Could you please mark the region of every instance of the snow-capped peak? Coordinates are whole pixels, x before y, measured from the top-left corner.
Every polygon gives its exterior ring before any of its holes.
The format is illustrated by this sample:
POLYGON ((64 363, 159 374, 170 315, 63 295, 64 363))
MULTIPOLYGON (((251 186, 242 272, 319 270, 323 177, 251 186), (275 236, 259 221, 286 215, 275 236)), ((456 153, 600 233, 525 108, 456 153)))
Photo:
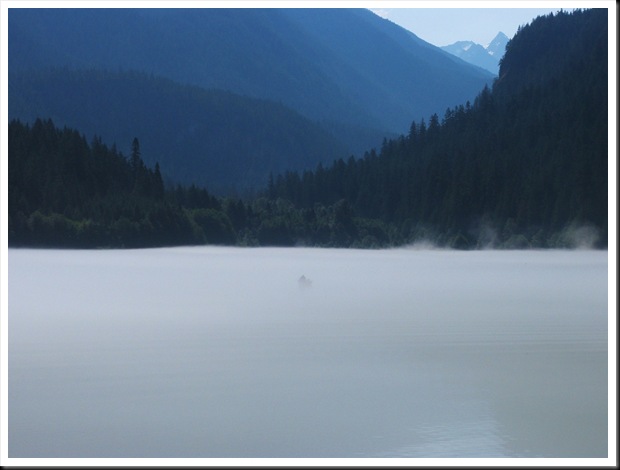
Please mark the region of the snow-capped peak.
POLYGON ((472 41, 458 41, 450 45, 441 47, 446 51, 461 58, 466 61, 484 68, 494 73, 497 73, 499 60, 504 54, 508 38, 503 32, 499 32, 489 43, 483 46, 472 41))

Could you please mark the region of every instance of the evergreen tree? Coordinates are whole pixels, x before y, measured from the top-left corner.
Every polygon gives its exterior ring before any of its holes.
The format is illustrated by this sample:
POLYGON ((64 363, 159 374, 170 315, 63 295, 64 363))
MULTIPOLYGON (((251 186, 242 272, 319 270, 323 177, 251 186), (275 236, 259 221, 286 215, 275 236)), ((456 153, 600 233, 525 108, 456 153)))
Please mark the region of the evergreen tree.
POLYGON ((135 176, 139 171, 142 164, 141 154, 139 141, 137 137, 134 137, 131 147, 131 166, 135 176))

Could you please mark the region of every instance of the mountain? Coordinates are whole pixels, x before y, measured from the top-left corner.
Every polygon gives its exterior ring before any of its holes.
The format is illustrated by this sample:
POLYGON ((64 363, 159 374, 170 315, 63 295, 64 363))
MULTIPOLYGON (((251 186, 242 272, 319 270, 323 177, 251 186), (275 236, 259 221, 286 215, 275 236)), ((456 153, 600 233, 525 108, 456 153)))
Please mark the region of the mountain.
POLYGON ((52 119, 56 124, 77 129, 89 136, 98 135, 106 142, 113 142, 126 153, 135 136, 141 142, 143 159, 149 166, 159 163, 165 179, 173 183, 195 184, 206 187, 219 194, 234 192, 244 193, 265 185, 270 174, 315 167, 318 162, 327 163, 346 154, 346 146, 317 123, 278 103, 239 95, 220 90, 207 90, 136 72, 111 72, 96 70, 53 69, 26 73, 14 71, 9 72, 9 116, 33 123, 40 115, 52 119))
POLYGON ((266 192, 275 200, 288 200, 301 210, 309 210, 319 204, 338 207, 342 216, 342 244, 368 237, 366 244, 391 242, 405 243, 428 238, 439 244, 458 247, 561 247, 578 246, 586 240, 592 246, 607 247, 608 205, 608 52, 607 9, 590 9, 539 17, 521 29, 509 43, 500 67, 500 76, 491 89, 485 88, 472 103, 447 110, 442 119, 434 114, 429 121, 413 122, 409 134, 385 142, 379 153, 370 151, 362 160, 337 161, 328 168, 301 176, 289 175, 279 176, 266 192), (385 230, 372 232, 353 223, 359 218, 377 221, 385 230))
POLYGON ((509 40, 505 33, 499 32, 491 42, 487 46, 483 46, 472 41, 458 41, 452 44, 440 47, 445 51, 458 57, 469 63, 484 68, 497 76, 499 68, 499 62, 504 54, 506 46, 509 40))
MULTIPOLYGON (((540 17, 534 22, 519 28, 518 33, 506 46, 506 53, 500 64, 499 77, 493 84, 494 94, 506 96, 513 95, 521 89, 537 87, 562 79, 567 71, 586 73, 585 67, 592 67, 589 73, 598 79, 607 68, 607 41, 608 31, 606 21, 607 9, 592 9, 583 11, 579 10, 573 14, 565 13, 540 17)), ((607 75, 605 80, 591 84, 598 89, 604 85, 605 89, 598 93, 606 93, 607 75)), ((584 92, 591 91, 584 88, 584 92)))
POLYGON ((9 70, 28 72, 53 67, 58 68, 137 71, 208 89, 222 89, 246 96, 278 102, 312 120, 344 142, 349 152, 359 155, 367 148, 381 144, 381 137, 406 132, 411 121, 473 98, 493 78, 491 74, 451 57, 407 31, 367 10, 349 9, 150 9, 16 9, 9 9, 8 25, 9 70))
MULTIPOLYGON (((95 137, 91 144, 76 130, 55 127, 51 120, 36 120, 32 126, 12 120, 8 130, 8 232, 11 245, 64 246, 150 246, 205 243, 256 245, 311 245, 349 247, 382 247, 425 241, 452 247, 550 248, 583 246, 606 247, 608 219, 608 10, 592 9, 539 17, 518 31, 510 42, 493 88, 484 88, 473 101, 446 110, 443 119, 433 113, 428 120, 413 121, 407 134, 383 142, 379 152, 372 148, 361 158, 336 159, 330 166, 319 165, 314 171, 288 172, 274 176, 263 191, 251 200, 212 197, 204 188, 164 187, 159 166, 148 168, 141 158, 144 148, 133 139, 129 158, 95 137)), ((133 82, 131 73, 107 73, 113 80, 106 80, 101 71, 92 71, 87 88, 101 77, 100 94, 116 80, 125 84, 116 91, 128 102, 144 88, 158 89, 163 103, 168 89, 181 88, 170 94, 172 101, 186 95, 211 106, 237 96, 201 97, 206 91, 139 74, 133 82)), ((59 98, 73 106, 88 106, 77 78, 59 98), (75 91, 80 99, 67 99, 75 91)), ((150 118, 157 120, 162 109, 152 108, 150 118)), ((174 132, 163 130, 169 140, 176 139, 174 132)), ((130 123, 135 116, 117 117, 130 123)))
POLYGON ((492 56, 498 59, 498 60, 502 58, 505 53, 506 47, 509 39, 503 32, 499 32, 495 37, 486 47, 487 52, 492 56))

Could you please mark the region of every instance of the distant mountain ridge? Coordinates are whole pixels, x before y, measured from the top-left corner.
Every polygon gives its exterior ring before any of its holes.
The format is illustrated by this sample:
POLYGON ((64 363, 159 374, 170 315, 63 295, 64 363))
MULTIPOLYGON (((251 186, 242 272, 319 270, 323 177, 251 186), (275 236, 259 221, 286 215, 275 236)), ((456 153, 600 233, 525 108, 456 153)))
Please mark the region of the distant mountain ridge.
POLYGON ((30 72, 10 72, 10 86, 9 116, 31 122, 43 115, 66 126, 78 128, 88 137, 99 136, 106 142, 114 143, 126 154, 134 137, 141 141, 143 158, 150 167, 159 162, 165 179, 172 183, 198 184, 218 193, 243 192, 265 185, 270 174, 315 167, 317 163, 327 163, 346 154, 346 147, 334 136, 318 125, 293 110, 275 102, 243 96, 220 90, 207 90, 136 72, 112 72, 96 70, 72 70, 64 68, 30 72))
POLYGON ((504 55, 509 38, 503 32, 499 32, 488 45, 484 46, 471 41, 458 41, 452 44, 440 47, 445 51, 458 57, 469 63, 483 68, 496 75, 499 73, 499 62, 504 55))
POLYGON ((135 70, 206 88, 218 88, 253 97, 279 102, 328 128, 347 129, 352 135, 351 141, 362 139, 369 128, 384 134, 405 132, 412 121, 473 98, 494 77, 479 69, 451 59, 436 48, 394 24, 364 9, 144 9, 10 9, 9 14, 9 69, 29 70, 52 66, 117 70, 135 70))

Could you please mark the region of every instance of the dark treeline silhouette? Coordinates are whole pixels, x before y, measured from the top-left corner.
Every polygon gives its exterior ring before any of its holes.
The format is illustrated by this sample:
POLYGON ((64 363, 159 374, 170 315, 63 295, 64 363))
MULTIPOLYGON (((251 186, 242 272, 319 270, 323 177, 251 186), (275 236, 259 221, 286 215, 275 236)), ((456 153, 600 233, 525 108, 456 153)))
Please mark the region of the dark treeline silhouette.
POLYGON ((128 158, 96 137, 90 143, 74 129, 57 129, 51 120, 38 120, 31 126, 13 120, 9 125, 9 244, 16 246, 123 247, 205 244, 366 247, 396 246, 422 240, 449 247, 558 247, 578 245, 577 235, 585 235, 586 241, 598 247, 607 247, 607 51, 607 9, 541 16, 525 27, 510 41, 493 89, 485 87, 473 102, 447 109, 442 117, 436 114, 411 124, 409 134, 385 141, 380 149, 367 151, 363 158, 338 159, 332 164, 301 173, 291 172, 271 177, 264 191, 250 200, 214 197, 204 188, 181 186, 165 188, 158 164, 152 170, 144 164, 138 139, 134 139, 128 158))
POLYGON ((197 240, 188 219, 165 199, 164 186, 158 164, 153 171, 145 166, 140 155, 139 140, 133 140, 131 157, 127 158, 113 147, 109 148, 96 137, 90 143, 76 131, 68 128, 57 129, 51 120, 37 120, 31 127, 14 120, 9 125, 9 169, 8 212, 9 243, 13 245, 85 247, 96 246, 143 246, 191 242, 197 240))
POLYGON ((77 130, 56 127, 52 121, 39 119, 31 126, 15 120, 9 124, 9 204, 8 222, 9 242, 11 246, 72 247, 143 247, 199 244, 280 245, 290 246, 301 242, 327 246, 349 246, 353 239, 343 231, 342 222, 349 223, 337 204, 332 207, 317 207, 311 218, 308 211, 296 209, 286 201, 271 201, 264 197, 248 201, 232 198, 219 198, 194 185, 165 188, 158 163, 153 170, 144 165, 138 138, 133 139, 130 156, 125 156, 114 147, 109 148, 96 136, 90 144, 77 130))

